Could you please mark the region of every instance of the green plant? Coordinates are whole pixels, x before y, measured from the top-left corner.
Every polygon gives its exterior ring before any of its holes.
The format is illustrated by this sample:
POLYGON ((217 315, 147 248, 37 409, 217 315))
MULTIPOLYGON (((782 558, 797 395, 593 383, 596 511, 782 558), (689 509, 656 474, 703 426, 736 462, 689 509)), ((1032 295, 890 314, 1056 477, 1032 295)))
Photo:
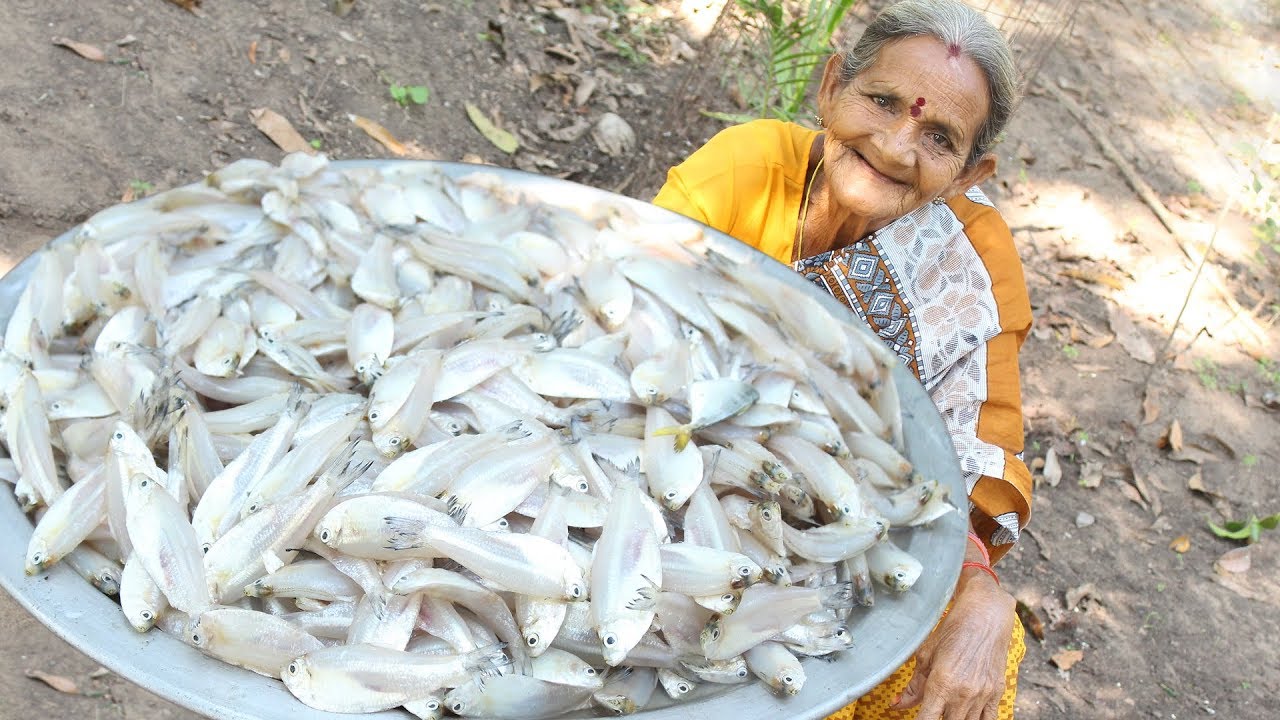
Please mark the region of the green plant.
POLYGON ((1280 512, 1267 517, 1261 518, 1251 514, 1250 519, 1246 521, 1228 521, 1221 527, 1210 521, 1208 524, 1212 532, 1219 537, 1236 540, 1243 540, 1248 544, 1252 544, 1258 541, 1263 530, 1274 530, 1280 523, 1280 512))
POLYGON ((639 65, 646 62, 647 56, 640 49, 661 42, 665 42, 670 28, 670 20, 659 18, 650 5, 641 3, 633 3, 628 0, 605 0, 600 5, 595 7, 596 12, 613 18, 611 25, 603 34, 603 38, 614 50, 617 54, 629 63, 639 65))
POLYGON ((319 150, 322 148, 323 142, 319 137, 314 139, 310 140, 308 144, 315 150, 319 150))
POLYGON ((1266 382, 1275 386, 1280 386, 1280 364, 1269 358, 1259 358, 1257 362, 1258 372, 1259 376, 1266 382))
POLYGON ((1211 359, 1205 358, 1198 358, 1193 363, 1193 369, 1196 373, 1202 385, 1207 389, 1212 390, 1216 390, 1220 388, 1221 383, 1216 365, 1211 359))
POLYGON ((1070 360, 1074 360, 1078 358, 1080 354, 1079 348, 1071 344, 1067 344, 1062 347, 1063 354, 1070 360))
POLYGON ((1246 454, 1241 459, 1242 465, 1246 467, 1255 467, 1259 462, 1259 458, 1253 454, 1246 454))
POLYGON ((840 23, 854 4, 854 0, 814 0, 793 11, 784 0, 737 0, 738 7, 746 12, 744 34, 759 38, 753 49, 754 61, 765 70, 756 77, 749 76, 739 81, 739 89, 747 104, 758 117, 770 117, 792 121, 812 114, 807 100, 808 90, 815 70, 830 53, 830 41, 840 23))
POLYGON ((403 107, 407 107, 411 103, 417 105, 423 105, 427 103, 429 96, 429 89, 425 86, 418 85, 408 86, 401 85, 397 83, 391 83, 388 88, 391 96, 395 102, 403 107))

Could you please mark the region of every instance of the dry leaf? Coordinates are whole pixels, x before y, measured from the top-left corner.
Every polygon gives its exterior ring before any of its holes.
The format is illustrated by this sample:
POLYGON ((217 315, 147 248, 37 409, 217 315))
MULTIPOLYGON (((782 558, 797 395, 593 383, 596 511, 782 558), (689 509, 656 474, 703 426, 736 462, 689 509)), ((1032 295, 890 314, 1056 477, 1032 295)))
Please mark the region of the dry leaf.
POLYGON ((1066 671, 1083 659, 1084 654, 1082 650, 1063 650, 1051 656, 1051 662, 1061 670, 1066 671))
POLYGON ((1062 477, 1062 470, 1055 451, 1051 446, 1048 451, 1045 457, 1043 475, 1045 482, 1051 487, 1057 487, 1062 477))
POLYGON ((72 680, 63 676, 50 674, 39 671, 27 670, 24 674, 29 678, 40 680, 50 687, 60 692, 71 694, 79 694, 79 690, 72 680))
POLYGON ((96 680, 111 674, 111 671, 104 667, 100 666, 90 673, 88 677, 96 680))
POLYGON ((1068 268, 1060 271, 1061 275, 1088 282, 1105 286, 1117 290, 1123 290, 1125 286, 1124 281, 1104 273, 1078 268, 1068 268))
POLYGON ((1095 337, 1085 343, 1090 347, 1096 349, 1101 349, 1111 344, 1117 337, 1113 334, 1095 337))
POLYGON ((107 58, 105 54, 102 50, 95 46, 73 40, 63 37, 56 37, 51 40, 53 44, 67 48, 84 58, 96 62, 105 62, 107 58))
POLYGON ((193 13, 200 7, 202 0, 168 0, 169 2, 193 13))
POLYGON ((1115 305, 1109 305, 1108 314, 1110 327, 1120 344, 1131 357, 1143 363, 1152 364, 1156 361, 1155 351, 1140 330, 1128 316, 1123 309, 1115 305))
POLYGON ((1171 453, 1169 457, 1174 460, 1192 462, 1198 465, 1202 465, 1207 462, 1214 462, 1220 459, 1217 455, 1204 449, 1193 446, 1188 446, 1183 451, 1171 453))
POLYGON ((1214 562, 1214 571, 1222 575, 1246 573, 1251 567, 1251 546, 1244 546, 1227 551, 1214 562))
POLYGON ((356 0, 333 0, 331 7, 332 11, 339 17, 344 17, 349 14, 355 5, 356 0))
POLYGON ((1169 544, 1169 548, 1175 552, 1181 554, 1185 553, 1189 550, 1191 545, 1189 537, 1186 535, 1181 535, 1176 538, 1169 544))
POLYGON ((1175 417, 1170 426, 1168 432, 1168 446, 1175 452, 1180 452, 1184 449, 1182 429, 1179 422, 1175 417))
POLYGON ((315 154, 315 150, 292 125, 286 118, 268 108, 257 108, 249 111, 250 118, 256 127, 282 150, 287 153, 300 152, 315 154))
POLYGON ((1120 489, 1126 498, 1138 505, 1144 509, 1148 509, 1148 505, 1139 492, 1134 486, 1127 483, 1120 483, 1120 489))
POLYGON ((350 121, 373 139, 381 144, 394 155, 405 158, 423 160, 434 160, 439 159, 437 155, 413 142, 402 142, 393 136, 386 128, 374 121, 357 115, 349 115, 350 121))
POLYGON ((1065 595, 1068 610, 1073 610, 1087 597, 1097 597, 1097 592, 1093 583, 1086 583, 1075 588, 1069 589, 1065 595))
POLYGON ((1157 399, 1156 393, 1152 388, 1148 387, 1144 395, 1144 398, 1142 403, 1143 415, 1142 425, 1146 425, 1155 421, 1158 417, 1160 413, 1160 408, 1157 399))
POLYGON ((468 117, 483 136, 499 149, 509 154, 513 153, 519 148, 519 143, 516 137, 510 133, 498 127, 476 106, 468 102, 465 107, 468 117))
POLYGON ((1037 457, 1032 459, 1028 466, 1031 471, 1038 472, 1042 470, 1045 466, 1045 459, 1041 457, 1037 457))
POLYGON ((1079 482, 1079 486, 1092 489, 1099 487, 1102 481, 1103 477, 1102 467, 1100 463, 1090 462, 1085 462, 1081 468, 1079 482))
POLYGON ((1016 604, 1016 611, 1019 618, 1028 632, 1037 640, 1043 641, 1045 637, 1045 629, 1043 624, 1035 610, 1025 603, 1020 600, 1016 604))
POLYGON ((258 40, 254 40, 250 43, 247 54, 248 59, 251 64, 256 64, 256 57, 258 45, 258 40))

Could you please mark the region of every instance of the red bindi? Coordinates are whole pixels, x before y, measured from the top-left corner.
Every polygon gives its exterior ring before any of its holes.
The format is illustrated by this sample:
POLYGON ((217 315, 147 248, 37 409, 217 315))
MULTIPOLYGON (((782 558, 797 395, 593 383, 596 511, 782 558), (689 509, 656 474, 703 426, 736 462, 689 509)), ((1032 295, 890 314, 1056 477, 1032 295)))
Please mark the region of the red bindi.
POLYGON ((910 113, 912 117, 919 117, 921 114, 921 108, 926 104, 926 100, 922 97, 918 97, 914 105, 910 109, 910 113))
POLYGON ((959 57, 960 53, 960 48, 957 43, 953 43, 948 46, 948 51, 949 57, 954 58, 959 57))

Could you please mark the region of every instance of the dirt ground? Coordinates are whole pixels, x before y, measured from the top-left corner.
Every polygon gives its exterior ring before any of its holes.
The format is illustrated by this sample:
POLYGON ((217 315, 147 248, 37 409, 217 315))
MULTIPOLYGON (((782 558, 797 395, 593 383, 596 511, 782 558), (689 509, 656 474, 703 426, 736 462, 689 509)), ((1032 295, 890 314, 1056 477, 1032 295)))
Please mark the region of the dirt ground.
MULTIPOLYGON (((1254 154, 1280 168, 1280 155, 1264 141, 1280 129, 1280 5, 1274 0, 1146 2, 1083 1, 1072 29, 1049 56, 999 151, 1001 172, 987 187, 1019 241, 1037 321, 1022 353, 1028 460, 1038 469, 1052 450, 1056 460, 1039 479, 1031 530, 999 568, 1005 584, 1044 627, 1022 666, 1018 717, 1033 720, 1072 718, 1270 718, 1280 691, 1280 532, 1267 533, 1247 551, 1251 567, 1242 570, 1239 555, 1216 562, 1240 543, 1214 536, 1207 524, 1280 513, 1275 468, 1280 461, 1279 242, 1256 229, 1261 203, 1280 194, 1254 154), (1127 179, 1116 159, 1168 209, 1176 235, 1167 230, 1127 179), (1214 250, 1168 340, 1215 225, 1214 250)), ((335 159, 392 156, 350 120, 351 114, 376 121, 422 155, 519 167, 649 199, 668 168, 722 126, 697 110, 735 110, 731 92, 712 80, 729 74, 701 37, 708 14, 682 18, 680 1, 365 0, 341 17, 323 0, 209 1, 195 14, 164 0, 87 0, 77 3, 5 0, 0 17, 0 55, 8 61, 0 86, 0 264, 5 268, 100 208, 127 197, 190 182, 238 157, 279 160, 283 152, 253 125, 257 108, 271 109, 335 159), (637 135, 636 147, 614 158, 599 149, 590 129, 606 111, 624 118, 637 135), (516 135, 522 147, 510 156, 488 142, 466 117, 467 102, 516 135), (105 55, 97 62, 51 42, 56 37, 87 43, 105 55), (393 100, 391 86, 427 88, 426 103, 393 100)), ((109 673, 64 644, 0 593, 0 717, 195 718, 109 673), (81 694, 63 694, 23 675, 32 670, 73 679, 81 694)), ((881 3, 860 3, 843 31, 855 34, 881 3)))

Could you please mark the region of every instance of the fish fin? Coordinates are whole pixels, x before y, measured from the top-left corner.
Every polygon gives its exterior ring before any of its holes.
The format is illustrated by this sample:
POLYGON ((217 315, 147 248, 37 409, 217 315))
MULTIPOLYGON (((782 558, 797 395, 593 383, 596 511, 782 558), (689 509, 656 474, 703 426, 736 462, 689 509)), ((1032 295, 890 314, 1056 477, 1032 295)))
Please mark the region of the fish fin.
POLYGON ((653 434, 656 436, 675 435, 675 449, 677 453, 684 451, 691 439, 693 428, 690 424, 656 429, 653 434))
POLYGON ((841 582, 833 585, 819 588, 820 603, 827 609, 841 609, 853 607, 854 602, 852 582, 841 582))
POLYGON ((495 644, 479 648, 464 655, 462 659, 464 668, 469 671, 489 675, 500 674, 502 669, 511 665, 512 661, 505 652, 508 643, 499 642, 495 644))
POLYGON ((386 527, 390 534, 385 548, 391 550, 401 550, 419 548, 426 546, 426 541, 423 536, 426 524, 423 520, 393 516, 387 516, 383 518, 386 527))
POLYGON ((639 611, 645 611, 654 610, 657 605, 657 600, 661 591, 657 584, 645 575, 640 576, 645 580, 647 586, 638 588, 636 592, 636 597, 627 603, 628 609, 639 611))
POLYGON ((456 495, 450 495, 444 499, 447 506, 446 513, 460 525, 464 523, 469 511, 470 503, 460 501, 456 495))

